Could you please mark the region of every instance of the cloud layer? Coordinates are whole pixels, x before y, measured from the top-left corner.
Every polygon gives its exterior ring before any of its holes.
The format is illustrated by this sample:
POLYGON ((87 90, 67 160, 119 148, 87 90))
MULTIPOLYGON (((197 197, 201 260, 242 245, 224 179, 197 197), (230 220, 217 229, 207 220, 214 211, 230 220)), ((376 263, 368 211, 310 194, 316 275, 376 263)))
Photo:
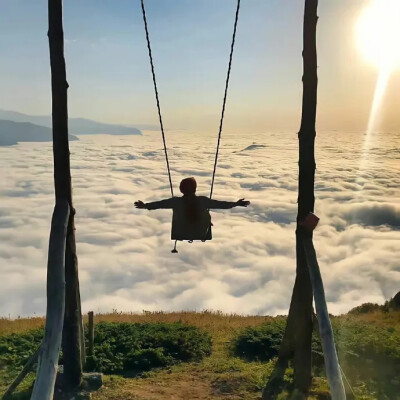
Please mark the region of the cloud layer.
MULTIPOLYGON (((84 310, 107 311, 114 309, 127 311, 156 310, 193 310, 210 309, 249 314, 281 314, 287 312, 295 276, 294 230, 297 205, 297 136, 292 133, 225 135, 223 138, 213 197, 231 201, 244 197, 252 202, 252 207, 213 212, 214 238, 210 243, 178 244, 179 254, 171 254, 170 230, 171 214, 169 210, 146 211, 132 209, 134 200, 150 201, 170 196, 160 135, 149 132, 143 136, 125 137, 98 136, 81 138, 71 144, 71 160, 76 218, 81 291, 84 310)), ((363 136, 358 134, 329 132, 317 136, 316 211, 321 221, 314 238, 331 313, 339 313, 363 302, 382 302, 400 289, 400 263, 398 256, 400 237, 400 134, 377 135, 368 153, 368 169, 359 172, 363 136)), ((24 143, 10 148, 0 148, 1 171, 0 198, 0 315, 28 315, 45 313, 45 285, 48 237, 54 200, 51 143, 24 143)), ((166 135, 176 195, 180 178, 194 175, 199 182, 199 194, 208 195, 216 140, 210 136, 171 132, 166 135)))

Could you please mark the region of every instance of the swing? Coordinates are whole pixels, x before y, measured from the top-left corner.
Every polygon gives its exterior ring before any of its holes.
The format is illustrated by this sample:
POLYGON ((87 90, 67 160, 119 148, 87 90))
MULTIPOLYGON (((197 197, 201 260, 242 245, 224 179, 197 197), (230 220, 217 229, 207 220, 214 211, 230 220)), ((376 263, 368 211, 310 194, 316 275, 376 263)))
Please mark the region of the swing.
MULTIPOLYGON (((174 210, 172 222, 171 236, 171 240, 180 241, 187 241, 191 242, 200 240, 201 241, 212 240, 211 225, 212 227, 211 216, 209 210, 205 209, 201 211, 196 219, 188 217, 185 211, 185 204, 181 204, 178 209, 174 210)), ((196 199, 192 200, 196 202, 196 199)), ((183 199, 182 203, 184 203, 183 199)))
MULTIPOLYGON (((183 212, 174 212, 173 216, 171 234, 171 239, 176 241, 172 252, 177 254, 176 245, 177 241, 189 241, 190 243, 196 240, 200 240, 204 242, 212 239, 212 234, 211 229, 212 225, 209 209, 205 209, 201 213, 196 221, 192 221, 186 217, 183 212)), ((152 53, 144 2, 144 0, 141 0, 142 13, 146 38, 152 77, 161 132, 169 181, 171 196, 177 202, 181 202, 180 198, 174 197, 170 168, 166 144, 165 134, 163 124, 161 113, 161 108, 159 99, 152 53)), ((212 199, 213 190, 220 145, 225 109, 230 77, 232 63, 240 6, 240 0, 237 0, 237 4, 229 60, 228 68, 226 78, 224 94, 216 148, 209 200, 212 199)), ((178 204, 177 209, 183 209, 182 205, 178 204)))

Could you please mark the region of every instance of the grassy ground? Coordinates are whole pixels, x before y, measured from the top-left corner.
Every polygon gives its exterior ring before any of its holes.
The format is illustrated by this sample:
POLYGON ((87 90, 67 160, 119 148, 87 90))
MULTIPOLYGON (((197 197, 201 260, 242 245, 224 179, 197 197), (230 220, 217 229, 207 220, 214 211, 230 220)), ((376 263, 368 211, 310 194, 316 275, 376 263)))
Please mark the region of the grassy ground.
POLYGON ((255 399, 260 398, 261 387, 272 367, 268 364, 252 363, 248 364, 236 358, 229 357, 229 343, 238 331, 247 326, 253 326, 268 321, 269 317, 251 317, 231 316, 205 312, 203 313, 180 313, 133 315, 106 315, 98 316, 98 320, 111 321, 144 322, 172 322, 181 321, 207 330, 213 336, 213 351, 211 356, 198 363, 180 364, 169 369, 150 373, 145 378, 137 379, 129 379, 110 377, 106 379, 105 387, 95 395, 94 399, 167 399, 218 399, 222 398, 237 399, 255 399))
MULTIPOLYGON (((273 367, 273 361, 267 363, 247 362, 230 355, 230 343, 240 330, 249 326, 255 326, 272 319, 271 317, 226 315, 219 313, 204 312, 146 313, 140 315, 116 313, 95 316, 95 322, 175 322, 179 321, 205 329, 213 336, 213 351, 211 356, 198 363, 183 363, 167 369, 151 371, 139 378, 126 378, 119 376, 106 376, 103 388, 92 396, 94 400, 149 400, 162 399, 187 400, 191 399, 208 400, 228 399, 233 400, 250 400, 261 399, 261 391, 273 367)), ((377 313, 353 316, 344 316, 339 318, 351 318, 370 324, 376 324, 383 328, 395 329, 400 333, 400 312, 391 313, 377 313)), ((39 318, 11 320, 0 319, 0 335, 29 330, 43 325, 44 320, 39 318)), ((313 387, 310 394, 309 399, 330 399, 326 379, 316 377, 313 382, 313 387)), ((370 400, 379 398, 369 393, 361 385, 355 388, 358 400, 370 400)), ((27 388, 32 382, 34 376, 32 373, 20 388, 19 393, 15 399, 23 398, 27 388)), ((3 393, 11 378, 3 375, 0 367, 0 395, 3 393)), ((286 379, 290 380, 290 370, 288 370, 286 379)), ((287 398, 286 394, 282 393, 281 399, 287 398)))

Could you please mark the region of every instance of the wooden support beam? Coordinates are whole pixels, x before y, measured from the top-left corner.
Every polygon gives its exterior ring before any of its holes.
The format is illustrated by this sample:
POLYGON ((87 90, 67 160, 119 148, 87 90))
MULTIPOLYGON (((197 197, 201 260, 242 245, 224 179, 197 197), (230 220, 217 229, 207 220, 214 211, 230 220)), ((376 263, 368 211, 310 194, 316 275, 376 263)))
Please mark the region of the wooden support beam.
POLYGON ((56 203, 53 215, 49 243, 47 277, 47 308, 46 315, 45 336, 43 341, 39 364, 38 371, 33 390, 31 400, 53 400, 54 388, 58 366, 59 353, 61 345, 64 318, 65 302, 65 254, 66 236, 69 217, 70 212, 67 200, 60 200, 56 203))
POLYGON ((31 371, 33 366, 37 361, 42 349, 42 343, 31 356, 30 356, 22 370, 9 387, 2 397, 3 400, 5 400, 9 399, 11 395, 29 372, 31 371))
MULTIPOLYGON (((318 0, 305 0, 303 35, 303 93, 301 126, 298 134, 299 146, 298 210, 296 236, 296 277, 289 312, 286 329, 279 353, 280 372, 284 367, 290 358, 294 357, 294 381, 297 389, 306 396, 312 380, 311 369, 312 318, 312 289, 303 242, 304 237, 312 238, 312 232, 309 232, 300 224, 310 212, 314 212, 314 182, 316 163, 315 165, 314 145, 316 133, 317 85, 318 87, 316 37, 318 0)), ((268 394, 266 391, 263 399, 267 399, 268 394)))
POLYGON ((94 353, 94 315, 93 311, 90 311, 88 314, 88 340, 89 344, 88 351, 88 356, 89 356, 93 357, 94 353))
POLYGON ((49 28, 48 32, 51 70, 53 144, 54 168, 54 178, 56 202, 61 199, 67 200, 71 211, 67 230, 65 260, 65 283, 66 281, 64 323, 62 343, 64 364, 64 377, 63 382, 67 389, 75 388, 80 384, 82 377, 82 367, 84 342, 82 342, 82 320, 78 273, 78 266, 76 252, 74 217, 75 211, 73 207, 70 168, 70 157, 68 135, 67 91, 68 87, 64 54, 64 38, 62 18, 62 0, 48 0, 48 16, 49 28))
POLYGON ((303 32, 303 94, 301 127, 298 135, 299 143, 298 213, 297 218, 296 243, 297 273, 292 301, 294 307, 289 311, 289 317, 294 321, 291 327, 295 339, 294 358, 294 378, 295 386, 302 392, 306 394, 310 386, 312 378, 311 369, 312 319, 313 321, 312 303, 313 293, 303 243, 304 238, 312 237, 312 233, 299 225, 314 208, 315 201, 314 190, 315 171, 316 167, 314 146, 316 133, 317 86, 318 88, 316 36, 318 0, 305 0, 303 32))
MULTIPOLYGON (((86 364, 86 357, 85 338, 85 334, 83 321, 83 317, 82 317, 80 308, 79 306, 79 310, 76 311, 77 315, 77 317, 76 317, 80 322, 79 330, 80 332, 80 348, 81 360, 82 370, 85 368, 86 364)), ((80 302, 80 297, 79 299, 79 304, 80 302)))
POLYGON ((330 388, 332 400, 346 400, 346 396, 335 345, 333 332, 327 307, 323 283, 313 243, 311 238, 305 238, 303 243, 312 284, 318 321, 319 330, 324 356, 326 372, 330 388))

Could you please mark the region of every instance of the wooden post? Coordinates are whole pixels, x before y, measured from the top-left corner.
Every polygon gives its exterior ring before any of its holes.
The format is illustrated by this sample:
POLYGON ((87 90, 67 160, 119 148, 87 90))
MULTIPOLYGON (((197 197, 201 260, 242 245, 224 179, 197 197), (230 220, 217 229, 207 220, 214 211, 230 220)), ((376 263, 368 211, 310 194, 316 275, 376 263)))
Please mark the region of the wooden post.
POLYGON ((303 49, 303 94, 301 127, 298 135, 299 141, 299 176, 298 213, 297 218, 296 241, 297 273, 293 297, 296 306, 292 310, 297 314, 293 315, 294 322, 292 326, 296 340, 294 354, 294 381, 297 388, 306 394, 310 386, 312 378, 311 371, 311 352, 313 319, 312 300, 313 296, 310 277, 303 245, 303 240, 308 237, 312 238, 312 233, 299 225, 309 213, 314 211, 314 184, 316 164, 314 147, 316 131, 317 85, 318 87, 316 37, 318 0, 305 0, 305 11, 304 16, 303 39, 304 44, 303 49))
POLYGON ((312 239, 308 238, 304 238, 304 247, 312 283, 319 328, 319 332, 321 340, 324 356, 326 372, 331 392, 332 400, 345 400, 346 396, 335 345, 333 332, 327 307, 322 279, 312 239))
POLYGON ((31 400, 53 400, 54 388, 58 366, 59 353, 61 345, 64 318, 65 300, 65 253, 66 235, 70 211, 68 202, 65 200, 60 200, 56 203, 53 215, 49 244, 47 276, 47 305, 45 335, 41 351, 38 372, 32 393, 31 400))
POLYGON ((298 210, 296 236, 296 276, 284 338, 280 350, 279 357, 280 371, 286 365, 289 358, 294 355, 294 380, 296 388, 305 395, 310 387, 312 378, 311 371, 311 351, 313 318, 312 307, 312 288, 303 243, 304 238, 311 238, 313 234, 298 224, 314 209, 314 184, 315 168, 314 145, 316 133, 315 129, 317 100, 317 87, 318 83, 317 68, 316 35, 318 0, 305 0, 305 6, 303 32, 303 41, 304 45, 303 52, 303 94, 301 128, 298 134, 299 146, 298 210))
POLYGON ((93 311, 90 311, 88 314, 88 335, 89 335, 88 339, 89 345, 88 354, 91 358, 94 354, 94 315, 93 311))
POLYGON ((75 211, 73 207, 70 168, 70 156, 68 138, 68 127, 67 94, 68 84, 66 78, 66 71, 64 55, 64 39, 62 19, 62 0, 48 0, 49 22, 49 29, 48 33, 50 53, 52 100, 53 153, 54 157, 54 177, 56 202, 61 199, 67 200, 71 210, 67 230, 65 260, 65 279, 66 285, 65 296, 65 314, 62 344, 64 363, 64 372, 63 381, 67 389, 76 387, 80 384, 82 376, 82 348, 85 344, 81 342, 82 332, 82 322, 77 260, 76 251, 74 217, 75 211))
POLYGON ((81 358, 82 370, 85 368, 86 364, 86 358, 85 339, 85 334, 84 329, 83 318, 81 314, 81 310, 80 309, 76 311, 77 315, 77 318, 80 322, 79 330, 80 334, 81 358))

